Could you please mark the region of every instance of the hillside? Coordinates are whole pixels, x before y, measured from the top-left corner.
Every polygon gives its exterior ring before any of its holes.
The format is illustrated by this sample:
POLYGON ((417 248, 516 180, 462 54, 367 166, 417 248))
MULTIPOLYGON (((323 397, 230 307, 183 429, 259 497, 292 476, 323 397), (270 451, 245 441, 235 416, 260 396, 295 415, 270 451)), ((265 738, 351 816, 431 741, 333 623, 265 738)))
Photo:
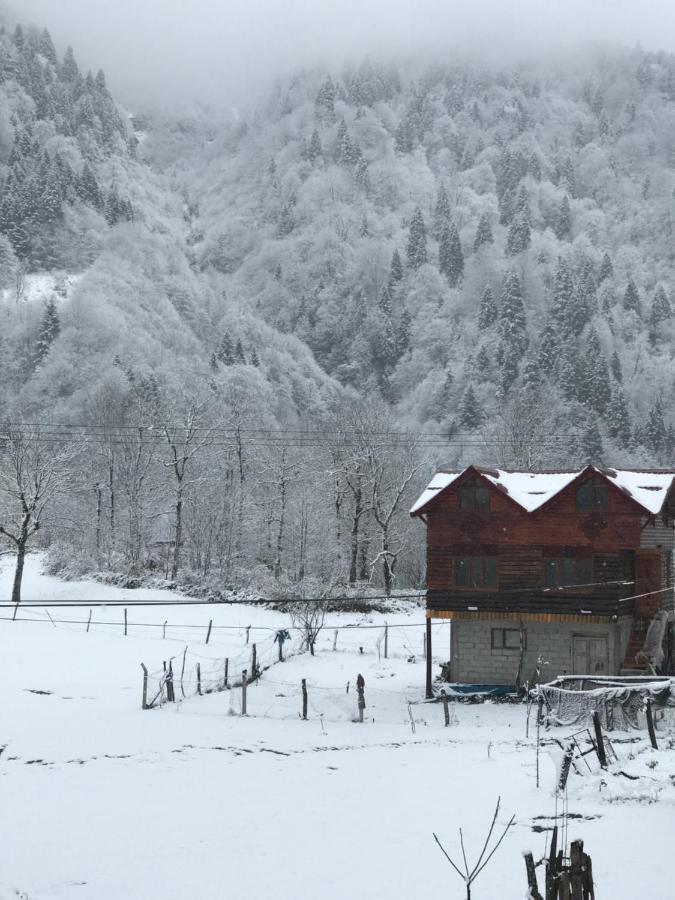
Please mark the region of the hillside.
POLYGON ((276 327, 304 339, 327 372, 366 393, 381 393, 404 425, 454 435, 494 429, 495 416, 508 419, 514 399, 531 392, 527 405, 541 407, 539 439, 565 432, 563 448, 549 440, 543 462, 562 462, 583 457, 664 461, 672 451, 673 257, 675 59, 670 55, 596 48, 579 56, 498 71, 461 63, 434 66, 419 72, 365 62, 340 74, 306 73, 277 88, 267 106, 217 140, 209 167, 191 187, 202 235, 195 248, 201 267, 221 272, 227 286, 276 327))

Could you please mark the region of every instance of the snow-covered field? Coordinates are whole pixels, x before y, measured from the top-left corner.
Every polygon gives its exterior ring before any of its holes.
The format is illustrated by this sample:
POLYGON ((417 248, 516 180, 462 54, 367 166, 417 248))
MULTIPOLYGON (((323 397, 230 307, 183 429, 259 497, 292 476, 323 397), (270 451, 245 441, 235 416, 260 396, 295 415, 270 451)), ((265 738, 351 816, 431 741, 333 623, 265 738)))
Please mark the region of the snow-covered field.
MULTIPOLYGON (((142 599, 172 599, 175 595, 154 591, 125 591, 88 582, 64 583, 40 574, 40 557, 29 558, 23 600, 129 601, 129 634, 124 637, 122 607, 94 608, 91 630, 86 632, 87 609, 42 610, 25 608, 13 623, 10 610, 0 610, 0 748, 0 896, 48 900, 245 900, 252 898, 344 900, 430 896, 463 897, 463 886, 432 841, 435 830, 451 853, 459 853, 457 830, 462 825, 470 857, 480 849, 498 794, 502 799, 501 822, 516 814, 516 824, 475 886, 473 896, 482 900, 521 898, 526 893, 522 849, 542 854, 555 806, 553 790, 559 753, 546 733, 541 755, 541 788, 536 789, 534 729, 526 738, 524 706, 453 704, 453 725, 444 729, 441 705, 424 703, 423 612, 419 609, 389 615, 389 659, 381 658, 383 616, 332 615, 319 640, 316 658, 301 653, 270 667, 248 692, 248 717, 239 716, 239 690, 215 693, 141 711, 141 661, 154 671, 173 656, 175 670, 187 645, 185 682, 193 680, 197 661, 207 673, 220 667, 225 656, 243 668, 248 657, 246 625, 265 665, 276 657, 275 630, 290 624, 284 614, 245 606, 131 607, 142 599), (366 722, 357 724, 354 681, 360 671, 366 682, 366 722), (309 721, 301 719, 300 679, 308 679, 309 721), (204 644, 209 617, 215 624, 210 643, 204 644), (333 627, 341 626, 335 652, 333 627)), ((671 850, 675 805, 675 750, 651 751, 644 734, 617 735, 619 762, 606 773, 569 776, 570 839, 581 837, 592 857, 598 899, 670 898, 675 890, 671 850)), ((435 662, 447 658, 448 625, 434 625, 435 662)), ((12 568, 7 557, 0 565, 0 598, 9 598, 12 568)), ((298 643, 296 633, 285 651, 293 655, 298 643)), ((666 749, 668 734, 658 735, 666 749)))

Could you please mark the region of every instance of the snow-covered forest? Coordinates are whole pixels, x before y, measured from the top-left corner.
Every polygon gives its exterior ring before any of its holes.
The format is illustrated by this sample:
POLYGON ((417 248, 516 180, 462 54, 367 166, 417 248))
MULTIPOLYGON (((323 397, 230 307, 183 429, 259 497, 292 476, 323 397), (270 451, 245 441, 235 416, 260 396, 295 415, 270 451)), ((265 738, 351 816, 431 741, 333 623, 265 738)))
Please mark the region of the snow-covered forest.
POLYGON ((152 572, 187 582, 194 577, 267 590, 337 590, 363 580, 387 589, 419 584, 423 574, 422 536, 406 516, 409 503, 434 469, 473 462, 511 467, 575 466, 586 461, 619 465, 664 465, 673 452, 673 219, 675 204, 675 56, 607 47, 501 68, 454 60, 396 66, 365 60, 339 71, 303 71, 270 87, 269 100, 250 113, 172 119, 153 110, 128 111, 115 104, 102 73, 81 72, 72 49, 58 54, 47 30, 9 25, 0 34, 0 415, 3 426, 2 522, 7 533, 27 519, 20 497, 39 493, 28 516, 31 545, 52 546, 55 569, 67 555, 71 569, 152 572))

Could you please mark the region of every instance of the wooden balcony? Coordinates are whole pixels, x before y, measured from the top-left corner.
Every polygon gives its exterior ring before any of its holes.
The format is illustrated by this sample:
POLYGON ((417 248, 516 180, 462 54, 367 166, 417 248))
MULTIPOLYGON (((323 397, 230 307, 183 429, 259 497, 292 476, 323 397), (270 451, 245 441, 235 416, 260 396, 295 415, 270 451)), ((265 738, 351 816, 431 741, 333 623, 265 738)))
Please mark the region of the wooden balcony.
POLYGON ((525 591, 505 594, 485 592, 428 590, 427 595, 427 610, 433 613, 443 611, 467 614, 473 612, 483 614, 488 613, 511 615, 524 614, 545 614, 549 615, 619 617, 634 614, 635 602, 632 598, 624 599, 608 596, 585 596, 536 591, 525 591))

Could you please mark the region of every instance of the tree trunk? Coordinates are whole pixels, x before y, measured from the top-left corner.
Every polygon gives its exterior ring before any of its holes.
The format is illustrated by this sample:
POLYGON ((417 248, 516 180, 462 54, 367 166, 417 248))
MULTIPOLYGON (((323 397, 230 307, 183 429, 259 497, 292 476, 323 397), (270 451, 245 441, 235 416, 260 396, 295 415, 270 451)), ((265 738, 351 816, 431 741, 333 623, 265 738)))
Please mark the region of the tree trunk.
POLYGON ((175 581, 178 575, 180 563, 180 557, 182 542, 182 521, 183 503, 182 484, 179 480, 177 491, 175 513, 175 537, 173 558, 171 574, 171 580, 175 581))
POLYGON ((100 568, 101 558, 101 535, 102 513, 102 489, 100 483, 97 483, 95 487, 96 495, 96 550, 97 564, 100 568))
POLYGON ((389 556, 388 533, 386 529, 383 528, 381 548, 383 556, 382 555, 383 576, 385 592, 388 598, 391 594, 393 583, 393 576, 389 556))
POLYGON ((114 456, 111 451, 109 459, 108 485, 109 491, 109 517, 110 539, 110 549, 115 549, 115 531, 116 527, 115 516, 115 502, 114 479, 114 456))
POLYGON ((22 532, 21 538, 17 542, 17 556, 15 573, 14 577, 11 602, 18 606, 21 601, 21 590, 27 540, 27 536, 22 532))
POLYGON ((351 534, 351 553, 349 579, 350 585, 356 584, 357 579, 358 556, 359 544, 359 525, 362 512, 362 501, 361 478, 357 475, 357 484, 354 493, 354 510, 351 534))

